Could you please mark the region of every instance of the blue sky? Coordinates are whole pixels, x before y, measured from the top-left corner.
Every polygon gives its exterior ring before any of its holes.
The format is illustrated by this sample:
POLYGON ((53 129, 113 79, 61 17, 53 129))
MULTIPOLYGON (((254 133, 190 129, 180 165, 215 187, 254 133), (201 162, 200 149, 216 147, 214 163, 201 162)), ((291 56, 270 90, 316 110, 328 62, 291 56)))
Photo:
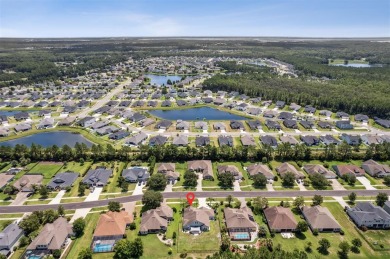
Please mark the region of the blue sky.
POLYGON ((267 1, 259 0, 0 0, 0 37, 89 37, 112 36, 286 36, 317 37, 390 37, 390 0, 271 0, 267 1))

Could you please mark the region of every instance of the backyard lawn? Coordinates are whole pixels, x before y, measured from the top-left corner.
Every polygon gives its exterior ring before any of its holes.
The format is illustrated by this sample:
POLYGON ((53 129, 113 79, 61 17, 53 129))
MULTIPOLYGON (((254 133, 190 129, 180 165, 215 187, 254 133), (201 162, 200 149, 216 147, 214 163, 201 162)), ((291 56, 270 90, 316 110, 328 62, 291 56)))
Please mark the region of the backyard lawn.
POLYGON ((43 180, 43 184, 47 184, 56 173, 63 167, 63 163, 57 162, 41 162, 37 164, 29 171, 27 172, 30 174, 42 174, 44 178, 43 180))

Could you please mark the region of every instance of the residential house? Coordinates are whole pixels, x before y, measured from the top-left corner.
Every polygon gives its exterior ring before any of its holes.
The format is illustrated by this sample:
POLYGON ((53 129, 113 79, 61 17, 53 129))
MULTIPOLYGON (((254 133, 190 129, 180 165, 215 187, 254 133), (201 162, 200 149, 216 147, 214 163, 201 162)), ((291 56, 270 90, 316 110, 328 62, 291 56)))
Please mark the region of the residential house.
POLYGON ((142 183, 142 182, 146 183, 146 182, 150 177, 150 175, 147 167, 131 167, 127 169, 124 169, 122 172, 122 176, 127 182, 134 183, 142 183))
POLYGON ((122 239, 126 237, 126 229, 133 221, 133 216, 122 210, 121 212, 115 212, 109 211, 105 213, 100 215, 99 219, 93 234, 91 247, 93 252, 108 252, 113 251, 114 246, 117 241, 122 239))
POLYGON ((167 142, 168 138, 166 136, 158 135, 156 136, 154 136, 150 138, 149 142, 149 146, 163 145, 167 142))
POLYGON ((14 174, 2 173, 0 175, 0 190, 2 190, 8 183, 12 181, 15 176, 14 174))
POLYGON ((325 168, 323 165, 315 164, 307 164, 303 166, 304 171, 309 175, 318 174, 322 175, 327 179, 336 179, 337 177, 335 173, 330 170, 325 168))
POLYGON ((232 165, 219 165, 217 168, 218 175, 226 174, 228 173, 233 175, 235 179, 235 180, 239 180, 243 178, 242 174, 236 166, 232 165))
POLYGON ((316 112, 316 108, 314 108, 314 107, 310 105, 306 105, 304 109, 304 112, 308 113, 313 114, 316 112))
POLYGON ((14 183, 13 186, 21 192, 33 192, 34 190, 34 188, 32 188, 36 185, 41 185, 43 180, 43 175, 39 174, 25 174, 14 183))
POLYGON ((88 171, 82 182, 90 187, 101 187, 105 186, 108 182, 108 180, 112 174, 113 173, 112 169, 107 169, 104 167, 99 167, 101 168, 92 169, 88 171))
POLYGON ((280 113, 278 117, 278 119, 285 120, 292 120, 294 116, 293 114, 289 112, 283 112, 285 111, 281 112, 280 113))
POLYGON ((306 136, 302 135, 301 134, 300 138, 303 143, 305 143, 305 145, 310 146, 318 145, 320 141, 320 139, 319 138, 315 136, 305 135, 306 136))
POLYGON ((226 130, 226 128, 225 124, 220 122, 215 122, 213 126, 214 130, 226 130))
POLYGON ((283 109, 285 105, 285 102, 283 101, 277 101, 276 103, 276 107, 280 109, 283 109))
POLYGON ((75 182, 79 175, 78 173, 70 172, 62 172, 64 173, 59 173, 55 175, 51 181, 47 184, 47 187, 52 190, 63 190, 68 188, 69 187, 73 186, 74 181, 75 182))
POLYGON ((306 129, 312 129, 314 127, 314 123, 312 121, 308 121, 304 120, 306 121, 300 121, 300 124, 306 129))
POLYGON ((254 219, 253 213, 250 208, 245 206, 239 209, 233 208, 224 208, 224 216, 227 230, 229 235, 232 240, 242 241, 244 240, 248 241, 251 240, 252 234, 257 231, 257 225, 254 219))
POLYGON ((281 130, 281 128, 280 124, 276 121, 270 120, 266 120, 266 123, 265 123, 268 129, 279 130, 281 130))
POLYGON ((361 143, 361 139, 359 135, 351 135, 343 133, 344 134, 341 134, 340 138, 344 141, 345 141, 350 145, 360 145, 361 143))
POLYGON ((140 132, 136 134, 129 138, 126 142, 127 145, 131 145, 138 146, 144 142, 148 137, 144 132, 140 132))
POLYGON ((283 125, 288 128, 294 129, 298 129, 297 121, 295 120, 293 120, 287 119, 283 121, 283 125))
POLYGON ((349 122, 351 121, 343 120, 341 121, 336 121, 336 127, 342 130, 346 130, 353 129, 353 125, 349 122))
POLYGON ((302 107, 299 105, 295 103, 291 103, 289 107, 289 109, 295 111, 299 111, 302 107))
POLYGON ((286 208, 278 206, 276 207, 269 207, 264 210, 264 214, 270 231, 279 232, 292 232, 296 231, 297 227, 297 222, 293 214, 289 208, 286 208))
POLYGON ((231 129, 237 129, 244 130, 245 128, 242 122, 238 121, 230 121, 230 125, 231 129))
POLYGON ((22 123, 15 125, 14 130, 17 132, 23 132, 29 130, 33 129, 32 128, 32 125, 28 123, 22 123))
POLYGON ((176 172, 175 167, 175 163, 160 163, 157 168, 157 173, 160 173, 166 176, 166 177, 169 182, 175 182, 180 177, 180 173, 176 172))
POLYGON ((74 122, 76 119, 76 117, 67 117, 58 122, 58 125, 61 126, 69 126, 74 123, 74 122))
POLYGON ((297 170, 294 166, 289 163, 285 162, 286 163, 283 163, 279 166, 276 169, 277 173, 283 178, 287 172, 293 173, 296 179, 301 179, 305 178, 305 175, 301 172, 297 170))
POLYGON ((108 139, 119 140, 129 136, 131 134, 128 132, 123 130, 119 130, 119 131, 113 133, 108 136, 110 138, 108 139))
POLYGON ((82 119, 77 122, 78 125, 85 128, 88 127, 89 127, 95 123, 96 122, 96 118, 94 117, 86 117, 82 119))
POLYGON ((189 143, 188 139, 188 135, 177 135, 179 136, 174 136, 173 139, 172 144, 178 146, 187 146, 189 143))
POLYGON ((233 137, 229 135, 220 135, 219 134, 218 139, 219 146, 224 146, 226 145, 232 147, 233 145, 233 137))
POLYGON ((241 136, 241 141, 243 146, 256 146, 255 140, 253 136, 245 134, 241 136))
POLYGON ((331 123, 326 121, 319 121, 317 124, 320 128, 325 129, 333 129, 334 127, 335 126, 331 123))
POLYGON ((290 135, 283 135, 281 136, 280 137, 280 141, 283 143, 287 143, 291 145, 295 145, 299 144, 298 140, 294 137, 290 135))
POLYGON ((268 145, 272 147, 277 147, 278 145, 277 141, 275 137, 270 135, 264 135, 266 136, 261 136, 260 139, 263 144, 264 145, 268 145))
POLYGON ((14 246, 17 242, 23 235, 23 231, 17 224, 13 223, 11 223, 0 232, 0 254, 1 254, 7 257, 10 255, 12 251, 14 246))
POLYGON ((170 213, 168 208, 164 208, 163 210, 152 209, 142 213, 141 223, 139 233, 141 235, 145 235, 153 233, 162 233, 166 232, 168 225, 168 220, 165 214, 167 213, 162 213, 162 211, 166 211, 170 213))
POLYGON ((147 118, 146 117, 146 116, 142 114, 137 112, 138 113, 135 113, 128 119, 132 122, 139 122, 147 118))
POLYGON ((390 166, 385 164, 380 164, 377 162, 371 159, 366 161, 362 164, 362 167, 370 176, 375 177, 383 178, 384 177, 390 175, 390 166))
POLYGON ((188 207, 184 209, 183 218, 183 231, 187 232, 187 231, 191 233, 192 234, 199 234, 203 232, 211 230, 210 229, 210 221, 215 219, 213 218, 215 218, 214 210, 203 207, 199 208, 190 207, 188 207))
POLYGON ((261 114, 262 110, 261 109, 256 107, 251 107, 253 108, 249 108, 247 111, 248 114, 256 116, 261 114))
POLYGON ((342 177, 346 174, 348 174, 355 175, 356 177, 360 176, 364 176, 365 172, 363 169, 355 165, 334 165, 333 168, 337 175, 341 177, 342 177))
POLYGON ((155 129, 165 129, 165 130, 169 128, 172 124, 172 122, 168 120, 164 120, 157 122, 155 126, 155 129))
POLYGON ((351 208, 347 208, 346 211, 349 216, 352 220, 359 228, 364 226, 368 228, 381 229, 385 229, 390 228, 390 215, 381 207, 373 205, 371 202, 358 202, 355 207, 351 208))
POLYGON ((340 144, 340 141, 335 138, 331 135, 324 135, 326 136, 322 135, 324 136, 320 136, 320 141, 324 143, 326 145, 334 144, 336 145, 340 144))
POLYGON ((338 223, 334 217, 326 207, 318 206, 303 206, 301 210, 303 215, 309 226, 312 231, 325 232, 340 232, 341 228, 340 224, 338 223))
POLYGON ((142 127, 146 127, 153 124, 154 122, 155 124, 155 120, 151 118, 146 118, 146 119, 139 122, 139 125, 142 127))
POLYGON ((192 161, 188 161, 187 166, 188 164, 188 170, 198 172, 196 173, 200 173, 203 175, 203 179, 211 180, 215 179, 214 178, 211 160, 196 160, 192 161))
POLYGON ((348 114, 344 112, 337 112, 336 114, 336 118, 339 118, 343 120, 349 120, 349 114, 348 114))
POLYGON ((257 130, 262 128, 261 125, 260 121, 256 120, 252 121, 246 121, 246 122, 251 130, 257 130))
POLYGON ((41 258, 48 255, 53 253, 53 251, 63 249, 65 246, 69 237, 73 234, 72 227, 64 217, 60 217, 52 223, 46 223, 40 232, 37 237, 35 237, 26 250, 26 258, 41 258))
POLYGON ((253 178, 253 176, 260 174, 264 175, 267 179, 268 180, 272 180, 274 179, 274 175, 267 165, 263 164, 249 164, 246 169, 248 173, 249 177, 249 178, 253 178))
POLYGON ((263 117, 268 118, 273 118, 278 115, 278 112, 273 110, 268 110, 263 113, 263 117))
POLYGON ((210 144, 210 138, 207 136, 196 136, 195 142, 197 147, 202 146, 206 146, 210 144))
POLYGON ((366 135, 362 135, 361 138, 362 142, 367 145, 375 144, 375 145, 383 143, 383 139, 382 137, 377 135, 365 134, 366 135))
POLYGON ((29 113, 27 112, 21 112, 14 114, 14 117, 16 121, 26 120, 30 118, 29 113))
POLYGON ((319 112, 319 116, 320 115, 328 117, 331 117, 332 116, 332 112, 328 110, 320 110, 319 112))
POLYGON ((208 125, 207 122, 201 121, 196 121, 195 124, 195 128, 198 129, 206 130, 208 129, 208 125))
POLYGON ((186 121, 178 120, 176 125, 176 129, 179 130, 189 130, 190 128, 190 123, 186 121))
POLYGON ((366 115, 360 114, 356 114, 354 117, 355 121, 358 121, 364 123, 368 123, 369 119, 370 118, 366 115))
POLYGON ((375 118, 375 123, 376 123, 381 126, 385 128, 390 128, 390 120, 385 119, 375 118))

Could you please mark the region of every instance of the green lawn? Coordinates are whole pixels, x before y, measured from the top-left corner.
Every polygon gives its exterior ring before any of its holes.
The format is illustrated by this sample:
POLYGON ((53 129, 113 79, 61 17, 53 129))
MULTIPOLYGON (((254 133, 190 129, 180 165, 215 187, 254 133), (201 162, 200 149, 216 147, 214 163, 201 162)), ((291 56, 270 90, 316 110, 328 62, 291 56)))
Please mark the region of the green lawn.
POLYGON ((60 171, 60 170, 63 166, 63 163, 49 162, 40 162, 35 166, 27 173, 32 174, 42 174, 44 178, 43 180, 43 184, 47 184, 56 173, 60 171))
POLYGON ((86 218, 86 225, 84 233, 84 235, 77 239, 73 241, 72 247, 71 247, 69 252, 66 258, 72 259, 77 257, 80 251, 84 249, 89 247, 92 241, 92 238, 94 230, 100 215, 99 213, 95 213, 91 214, 88 214, 86 218))
POLYGON ((107 186, 107 191, 108 193, 117 192, 121 192, 121 189, 118 185, 118 181, 119 177, 121 174, 127 163, 123 162, 115 162, 114 170, 113 171, 113 175, 110 179, 109 182, 110 182, 107 186))

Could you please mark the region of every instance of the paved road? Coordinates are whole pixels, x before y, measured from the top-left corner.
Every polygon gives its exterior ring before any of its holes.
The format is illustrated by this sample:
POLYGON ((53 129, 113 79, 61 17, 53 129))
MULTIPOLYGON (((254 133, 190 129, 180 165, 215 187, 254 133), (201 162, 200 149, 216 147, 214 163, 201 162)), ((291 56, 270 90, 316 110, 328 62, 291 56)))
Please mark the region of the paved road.
MULTIPOLYGON (((352 192, 354 192, 359 196, 375 196, 380 192, 386 193, 390 196, 390 190, 338 190, 340 191, 332 190, 325 190, 323 191, 314 190, 310 191, 276 191, 272 192, 264 191, 243 191, 239 192, 229 191, 212 191, 194 192, 196 197, 203 198, 213 197, 214 198, 223 198, 231 195, 234 197, 240 197, 247 198, 260 196, 267 197, 295 197, 299 196, 310 197, 314 196, 315 194, 325 196, 346 196, 352 192)), ((129 196, 103 200, 82 202, 62 204, 65 209, 75 209, 99 207, 107 205, 109 201, 117 201, 121 203, 139 201, 142 199, 142 195, 133 195, 129 196)), ((16 213, 31 212, 39 210, 53 209, 57 209, 59 205, 53 204, 46 204, 44 205, 4 206, 0 206, 0 213, 16 213)), ((187 192, 172 192, 168 193, 163 193, 164 198, 180 198, 185 199, 187 192)))

